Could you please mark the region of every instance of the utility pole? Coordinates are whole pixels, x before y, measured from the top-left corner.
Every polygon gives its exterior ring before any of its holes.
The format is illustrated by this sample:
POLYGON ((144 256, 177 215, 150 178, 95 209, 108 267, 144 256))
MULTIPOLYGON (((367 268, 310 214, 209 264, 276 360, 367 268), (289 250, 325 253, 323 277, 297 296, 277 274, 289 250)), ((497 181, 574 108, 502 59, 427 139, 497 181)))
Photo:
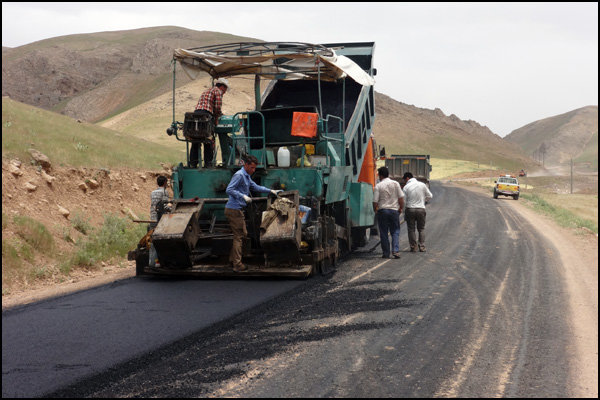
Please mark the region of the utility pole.
POLYGON ((570 164, 570 193, 573 194, 573 154, 571 155, 570 164))
POLYGON ((538 149, 542 159, 542 167, 545 167, 545 156, 546 150, 547 152, 546 146, 544 142, 542 142, 542 143, 538 149))

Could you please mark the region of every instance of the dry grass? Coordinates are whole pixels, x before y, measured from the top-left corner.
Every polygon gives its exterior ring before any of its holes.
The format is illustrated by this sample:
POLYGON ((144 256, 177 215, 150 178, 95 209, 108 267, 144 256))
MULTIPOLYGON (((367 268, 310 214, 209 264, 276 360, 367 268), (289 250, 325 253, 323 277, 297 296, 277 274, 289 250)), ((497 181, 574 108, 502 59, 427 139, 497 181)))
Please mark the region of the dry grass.
POLYGON ((559 208, 563 208, 569 211, 575 215, 586 220, 595 221, 597 227, 598 215, 598 195, 580 194, 566 194, 546 193, 542 192, 537 195, 554 207, 559 208))
POLYGON ((458 175, 473 172, 480 172, 497 169, 494 165, 462 160, 431 158, 432 170, 430 176, 430 180, 435 180, 446 179, 458 175))

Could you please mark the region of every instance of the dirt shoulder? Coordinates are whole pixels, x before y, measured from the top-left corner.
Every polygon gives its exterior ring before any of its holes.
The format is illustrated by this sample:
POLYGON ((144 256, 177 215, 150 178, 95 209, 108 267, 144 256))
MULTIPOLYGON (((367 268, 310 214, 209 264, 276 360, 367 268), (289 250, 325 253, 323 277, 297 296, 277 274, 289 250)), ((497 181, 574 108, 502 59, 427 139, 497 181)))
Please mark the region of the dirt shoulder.
MULTIPOLYGON (((559 252, 563 268, 561 272, 569 298, 569 303, 571 310, 571 326, 574 339, 571 370, 572 376, 570 392, 573 397, 587 397, 596 398, 598 394, 598 241, 597 235, 583 230, 576 230, 560 227, 548 217, 538 214, 526 206, 527 200, 522 198, 517 201, 506 198, 498 201, 505 201, 538 230, 540 234, 553 244, 559 252)), ((484 188, 454 184, 471 191, 491 196, 490 190, 484 188)))
POLYGON ((123 169, 74 168, 54 165, 47 171, 26 163, 2 158, 3 263, 2 272, 2 309, 29 303, 129 277, 135 275, 135 264, 124 259, 98 262, 93 268, 72 268, 68 275, 60 272, 60 263, 77 249, 76 243, 86 238, 76 227, 78 221, 84 221, 90 228, 97 228, 103 223, 106 213, 130 219, 148 219, 150 204, 150 192, 156 188, 156 175, 169 175, 169 168, 138 171, 123 169), (40 251, 24 251, 23 239, 19 235, 19 227, 14 220, 21 217, 27 217, 43 226, 53 238, 53 249, 50 254, 40 251), (20 266, 13 266, 5 256, 5 245, 18 250, 17 261, 20 266))

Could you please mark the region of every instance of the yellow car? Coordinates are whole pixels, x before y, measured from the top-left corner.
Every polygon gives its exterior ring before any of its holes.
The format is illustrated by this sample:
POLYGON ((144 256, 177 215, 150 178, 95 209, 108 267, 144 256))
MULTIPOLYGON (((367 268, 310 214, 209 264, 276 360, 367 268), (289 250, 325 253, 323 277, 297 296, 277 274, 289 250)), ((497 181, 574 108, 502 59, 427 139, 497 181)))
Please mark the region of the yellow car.
POLYGON ((503 175, 496 180, 494 189, 493 194, 494 199, 497 199, 499 195, 508 196, 512 196, 514 200, 518 200, 520 192, 520 189, 518 181, 516 177, 509 175, 503 175))

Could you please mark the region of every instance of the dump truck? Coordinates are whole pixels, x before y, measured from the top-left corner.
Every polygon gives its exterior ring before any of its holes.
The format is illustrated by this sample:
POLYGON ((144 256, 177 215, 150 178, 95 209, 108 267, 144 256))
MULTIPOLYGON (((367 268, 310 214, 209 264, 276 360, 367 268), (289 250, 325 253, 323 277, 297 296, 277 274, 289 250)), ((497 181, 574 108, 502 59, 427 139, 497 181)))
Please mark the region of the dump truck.
POLYGON ((187 160, 178 164, 172 171, 173 202, 153 230, 149 232, 129 254, 129 259, 136 259, 136 274, 141 275, 181 275, 205 277, 240 276, 274 276, 304 278, 313 274, 331 272, 339 258, 366 242, 375 217, 372 204, 375 181, 375 163, 373 126, 375 117, 373 56, 375 44, 371 42, 317 44, 289 42, 244 42, 173 50, 173 104, 175 104, 175 77, 178 64, 192 79, 204 71, 213 79, 244 76, 254 79, 255 108, 222 116, 215 127, 216 135, 231 137, 230 144, 220 140, 222 159, 219 164, 215 155, 208 167, 190 167, 190 130, 196 129, 192 109, 177 114, 173 105, 173 121, 166 134, 186 144, 187 160), (249 268, 242 272, 234 272, 228 260, 233 236, 224 212, 228 197, 225 191, 234 173, 241 168, 240 160, 251 154, 259 160, 252 178, 257 184, 281 191, 277 196, 252 194, 252 202, 244 209, 248 236, 243 244, 243 262, 249 268), (154 245, 158 260, 157 267, 149 267, 149 245, 154 245), (264 78, 269 81, 261 94, 261 82, 264 78), (183 122, 177 120, 177 116, 184 116, 183 122))
POLYGON ((429 187, 429 180, 432 167, 430 161, 430 155, 392 155, 385 158, 385 165, 388 169, 390 174, 390 178, 396 180, 404 187, 405 182, 402 180, 404 173, 411 172, 416 179, 424 183, 429 187))

